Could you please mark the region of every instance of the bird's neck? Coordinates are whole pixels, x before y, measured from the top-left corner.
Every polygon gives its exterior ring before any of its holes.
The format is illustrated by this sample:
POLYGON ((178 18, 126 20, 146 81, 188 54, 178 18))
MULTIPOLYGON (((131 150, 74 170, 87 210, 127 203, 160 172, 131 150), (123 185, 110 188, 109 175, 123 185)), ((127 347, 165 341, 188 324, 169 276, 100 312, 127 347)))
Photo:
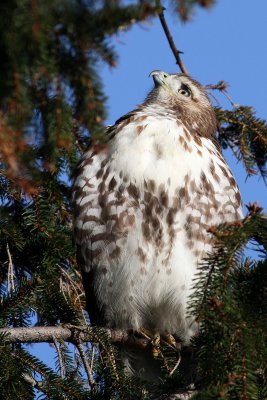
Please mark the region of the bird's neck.
POLYGON ((153 116, 153 117, 161 119, 162 117, 175 120, 179 117, 177 114, 177 110, 173 109, 166 108, 166 104, 164 104, 160 102, 154 103, 156 102, 149 102, 149 101, 144 103, 141 110, 142 114, 149 116, 153 116))

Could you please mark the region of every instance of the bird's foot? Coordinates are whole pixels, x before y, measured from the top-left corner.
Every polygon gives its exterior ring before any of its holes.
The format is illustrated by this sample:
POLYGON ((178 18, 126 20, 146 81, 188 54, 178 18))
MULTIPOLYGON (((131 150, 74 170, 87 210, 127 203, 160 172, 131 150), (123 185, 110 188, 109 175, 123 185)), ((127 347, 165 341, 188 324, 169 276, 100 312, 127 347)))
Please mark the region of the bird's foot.
POLYGON ((142 327, 137 331, 137 334, 149 340, 150 341, 151 341, 154 334, 154 332, 146 328, 142 327))
POLYGON ((138 332, 139 335, 145 338, 150 341, 152 348, 152 353, 154 358, 156 358, 160 356, 162 356, 161 346, 164 345, 170 347, 173 351, 177 352, 181 352, 180 351, 181 346, 179 341, 177 341, 173 335, 167 332, 165 333, 161 333, 158 331, 150 331, 149 329, 145 328, 141 328, 138 332))
POLYGON ((152 353, 154 358, 157 358, 159 355, 159 351, 161 340, 161 336, 159 332, 157 331, 150 331, 149 329, 145 328, 141 328, 138 330, 138 334, 143 337, 147 339, 150 343, 152 347, 152 353))
POLYGON ((164 342, 168 344, 172 349, 177 350, 179 347, 179 342, 178 344, 175 338, 172 334, 168 333, 164 333, 163 335, 162 333, 162 340, 164 340, 164 342))

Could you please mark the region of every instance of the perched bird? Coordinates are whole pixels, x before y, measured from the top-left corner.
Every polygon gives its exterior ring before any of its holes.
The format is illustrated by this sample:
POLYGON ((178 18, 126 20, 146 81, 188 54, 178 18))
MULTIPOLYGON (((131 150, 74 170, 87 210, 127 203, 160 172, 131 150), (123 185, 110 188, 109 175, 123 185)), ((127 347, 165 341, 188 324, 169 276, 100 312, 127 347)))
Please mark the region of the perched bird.
MULTIPOLYGON (((138 330, 143 329, 153 332, 168 333, 179 337, 185 345, 198 330, 197 323, 187 316, 187 301, 192 289, 192 281, 202 260, 213 248, 213 239, 208 227, 225 222, 230 222, 242 218, 241 201, 239 190, 222 153, 216 138, 216 119, 213 107, 203 87, 196 81, 184 74, 170 74, 156 70, 151 73, 155 86, 142 105, 118 119, 115 124, 107 129, 109 139, 106 145, 92 147, 83 156, 76 170, 73 191, 74 221, 74 235, 78 248, 78 259, 81 266, 88 310, 92 323, 107 327, 138 330)), ((132 358, 126 351, 124 360, 130 370, 152 380, 157 373, 147 352, 132 358)))

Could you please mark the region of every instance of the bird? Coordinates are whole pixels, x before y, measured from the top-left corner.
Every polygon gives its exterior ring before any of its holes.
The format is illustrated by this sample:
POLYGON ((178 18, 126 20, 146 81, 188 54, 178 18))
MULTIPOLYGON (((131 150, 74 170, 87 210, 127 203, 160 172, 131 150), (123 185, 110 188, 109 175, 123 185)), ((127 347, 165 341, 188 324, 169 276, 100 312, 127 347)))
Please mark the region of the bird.
MULTIPOLYGON (((170 74, 156 69, 150 74, 154 82, 154 86, 142 104, 117 120, 114 125, 107 127, 107 143, 92 145, 82 157, 75 171, 73 187, 73 214, 74 238, 77 245, 77 259, 81 267, 86 298, 86 307, 93 325, 138 331, 143 329, 149 332, 167 333, 179 337, 184 346, 188 345, 199 329, 197 322, 187 313, 188 299, 192 293, 193 280, 204 258, 214 249, 214 237, 208 228, 222 223, 233 222, 242 218, 242 204, 239 189, 222 152, 216 136, 217 126, 215 111, 204 86, 186 74, 170 74)), ((154 379, 159 373, 148 353, 144 352, 137 357, 131 356, 127 350, 123 357, 129 371, 148 380, 154 379)))

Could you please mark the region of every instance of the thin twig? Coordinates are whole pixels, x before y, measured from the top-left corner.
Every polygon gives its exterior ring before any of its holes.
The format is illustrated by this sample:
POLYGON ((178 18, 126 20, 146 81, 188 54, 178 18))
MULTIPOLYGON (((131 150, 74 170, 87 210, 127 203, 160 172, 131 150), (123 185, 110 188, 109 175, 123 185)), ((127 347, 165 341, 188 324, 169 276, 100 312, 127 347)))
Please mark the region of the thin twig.
POLYGON ((58 341, 57 342, 56 338, 53 338, 54 345, 56 349, 59 361, 60 369, 60 375, 63 380, 65 376, 65 370, 62 357, 61 350, 59 346, 58 341))
MULTIPOLYGON (((59 268, 61 273, 68 281, 72 287, 76 295, 76 297, 74 301, 74 305, 78 301, 80 308, 81 314, 83 309, 82 306, 80 299, 80 297, 84 295, 84 294, 81 289, 81 288, 72 278, 67 271, 65 271, 59 264, 58 266, 59 268), (79 291, 80 293, 77 292, 79 291)), ((61 287, 64 296, 64 291, 63 284, 61 287)), ((84 316, 84 321, 86 324, 86 320, 84 316)), ((69 297, 71 297, 70 294, 69 292, 69 297)))
POLYGON ((92 351, 90 365, 90 369, 93 370, 94 361, 95 355, 95 349, 96 347, 93 343, 92 347, 92 351))
POLYGON ((213 98, 216 103, 216 106, 219 107, 220 106, 220 102, 219 101, 213 93, 209 90, 208 89, 208 94, 213 98))
POLYGON ((156 4, 159 9, 158 14, 160 21, 167 39, 170 47, 176 60, 176 62, 180 69, 182 73, 184 73, 188 75, 188 72, 184 64, 181 59, 180 54, 184 53, 182 52, 177 49, 171 34, 165 18, 164 13, 165 8, 163 7, 162 6, 160 0, 156 0, 156 4))
POLYGON ((181 355, 179 351, 179 356, 177 361, 175 365, 169 373, 169 376, 171 376, 176 370, 180 364, 181 360, 181 355))
POLYGON ((224 95, 228 100, 233 107, 233 108, 237 109, 239 106, 239 104, 234 103, 234 102, 228 93, 227 90, 223 90, 222 92, 224 95))
POLYGON ((15 289, 14 278, 14 268, 11 254, 10 252, 8 243, 7 242, 6 248, 8 256, 8 261, 9 259, 8 266, 8 292, 9 294, 11 290, 13 293, 15 289))
POLYGON ((88 362, 86 354, 81 341, 79 341, 76 345, 83 363, 87 376, 90 387, 92 388, 95 386, 95 382, 92 373, 92 371, 88 362))
POLYGON ((208 89, 217 90, 221 92, 228 100, 234 108, 238 108, 239 106, 238 104, 234 103, 234 102, 228 93, 227 88, 228 90, 229 84, 224 81, 219 81, 218 84, 212 84, 206 85, 207 90, 208 89))

